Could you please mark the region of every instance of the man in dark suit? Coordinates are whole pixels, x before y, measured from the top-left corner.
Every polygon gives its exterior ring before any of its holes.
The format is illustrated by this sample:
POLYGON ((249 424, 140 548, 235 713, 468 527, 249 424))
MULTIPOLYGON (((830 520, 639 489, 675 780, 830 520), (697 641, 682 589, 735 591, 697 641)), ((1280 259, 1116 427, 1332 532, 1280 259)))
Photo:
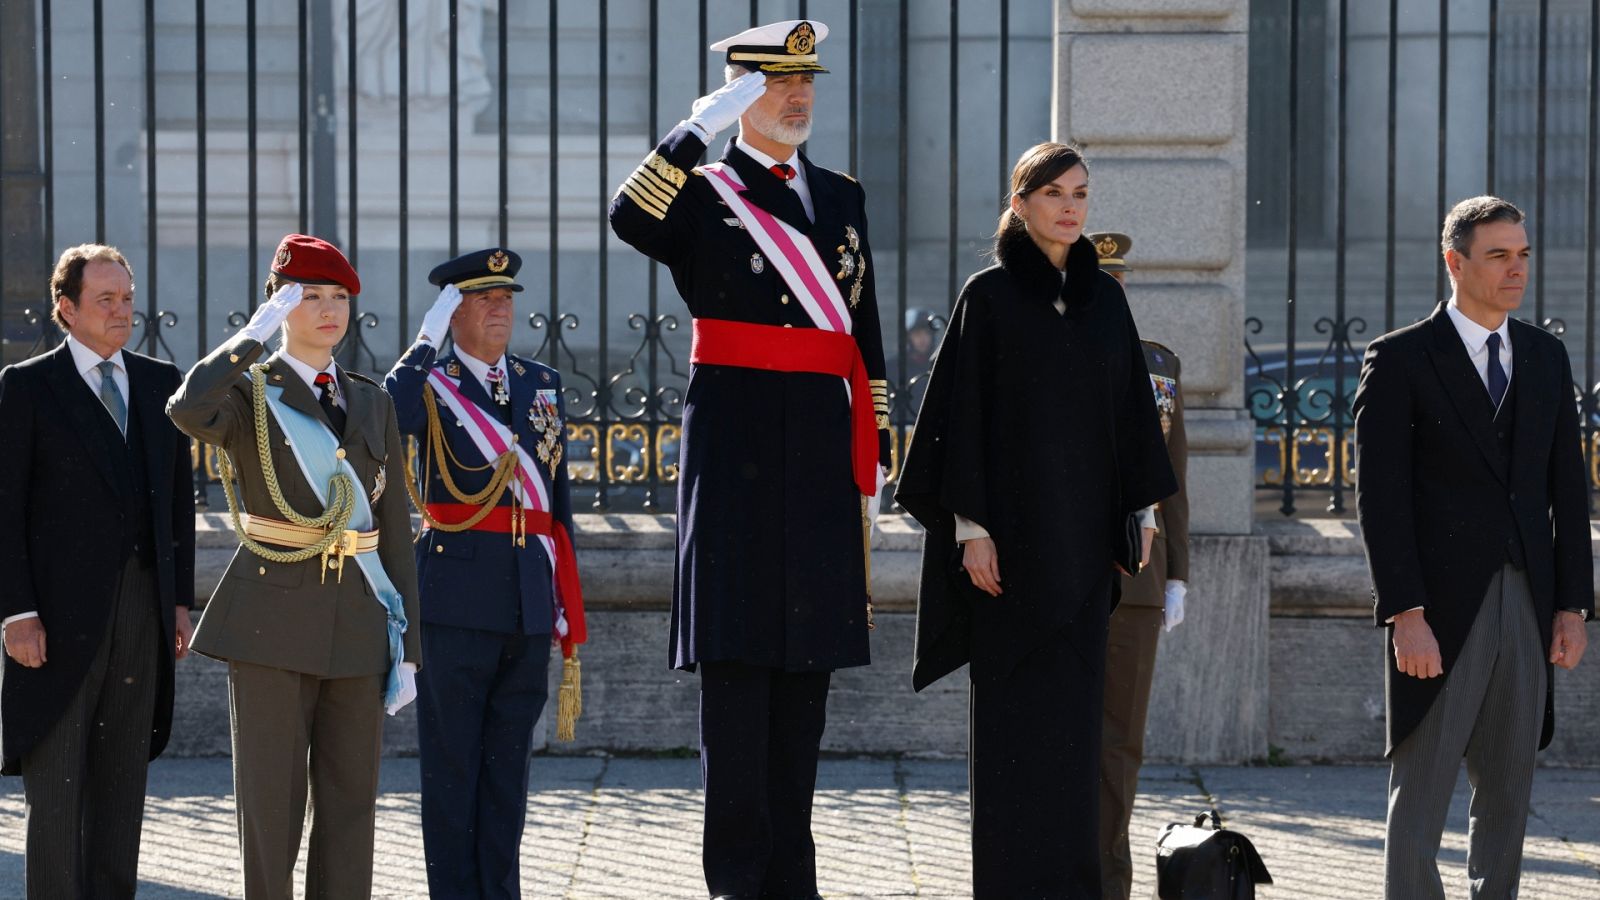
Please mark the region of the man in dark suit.
POLYGON ((4 774, 22 774, 27 808, 26 882, 28 898, 132 897, 135 893, 147 767, 167 743, 172 714, 174 662, 188 653, 194 578, 194 511, 188 443, 162 412, 165 399, 182 379, 176 366, 122 349, 131 336, 134 286, 128 262, 112 247, 87 243, 64 251, 52 275, 53 319, 68 335, 55 351, 0 371, 0 524, 0 604, 7 657, 0 694, 0 750, 4 774))
POLYGON ((1554 723, 1551 664, 1573 669, 1586 649, 1585 621, 1594 610, 1586 476, 1570 362, 1560 339, 1510 316, 1524 297, 1530 251, 1520 209, 1496 197, 1476 197, 1458 203, 1445 218, 1441 246, 1455 292, 1427 318, 1369 344, 1355 400, 1358 509, 1374 589, 1376 625, 1388 627, 1386 755, 1392 760, 1385 855, 1386 896, 1392 900, 1444 900, 1435 859, 1461 759, 1465 756, 1472 794, 1468 868, 1474 899, 1516 896, 1536 752, 1549 743, 1554 723))
POLYGON ((506 249, 492 248, 461 255, 434 268, 428 280, 442 289, 415 342, 384 379, 394 400, 401 432, 418 438, 424 530, 415 544, 427 665, 419 682, 418 735, 422 774, 422 824, 429 888, 434 897, 510 900, 521 896, 519 853, 524 828, 534 727, 546 705, 550 645, 554 634, 567 658, 558 707, 558 738, 570 739, 576 713, 576 647, 586 637, 570 532, 572 527, 561 382, 555 369, 509 353, 520 257, 506 249), (447 332, 455 341, 454 353, 438 353, 447 332))
POLYGON ((874 495, 888 454, 887 388, 862 189, 851 177, 814 165, 798 148, 809 134, 820 43, 828 34, 821 22, 787 21, 755 28, 711 45, 726 54, 725 86, 699 101, 621 186, 610 207, 611 226, 621 239, 669 267, 694 319, 693 365, 684 402, 678 505, 678 565, 673 604, 670 664, 701 671, 701 755, 706 797, 703 864, 711 895, 809 899, 817 891, 810 811, 831 670, 868 664, 868 592, 863 535, 863 495, 874 495), (695 165, 716 134, 738 124, 739 132, 716 163, 695 165))

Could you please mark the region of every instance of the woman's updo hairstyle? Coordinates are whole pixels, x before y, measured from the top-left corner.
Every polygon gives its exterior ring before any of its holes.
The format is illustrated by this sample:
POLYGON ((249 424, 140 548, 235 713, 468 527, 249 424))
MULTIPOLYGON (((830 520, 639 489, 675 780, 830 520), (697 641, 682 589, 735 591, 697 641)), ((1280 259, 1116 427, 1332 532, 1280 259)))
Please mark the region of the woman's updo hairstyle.
POLYGON ((1073 167, 1082 165, 1087 172, 1088 164, 1080 149, 1074 145, 1055 142, 1045 142, 1035 145, 1023 152, 1014 167, 1011 177, 1011 195, 1006 198, 994 237, 998 240, 1009 234, 1025 232, 1026 227, 1023 219, 1014 213, 1011 207, 1011 196, 1024 197, 1031 192, 1050 183, 1073 167))

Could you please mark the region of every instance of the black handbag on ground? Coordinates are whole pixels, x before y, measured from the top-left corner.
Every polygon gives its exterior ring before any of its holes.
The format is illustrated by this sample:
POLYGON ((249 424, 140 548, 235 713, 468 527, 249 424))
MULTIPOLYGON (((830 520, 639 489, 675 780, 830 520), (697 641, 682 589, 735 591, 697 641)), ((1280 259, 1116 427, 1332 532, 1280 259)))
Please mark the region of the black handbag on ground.
POLYGON ((1196 815, 1192 825, 1180 823, 1169 824, 1157 842, 1157 900, 1253 900, 1257 884, 1272 885, 1272 879, 1259 854, 1247 838, 1237 832, 1222 828, 1216 810, 1196 815))

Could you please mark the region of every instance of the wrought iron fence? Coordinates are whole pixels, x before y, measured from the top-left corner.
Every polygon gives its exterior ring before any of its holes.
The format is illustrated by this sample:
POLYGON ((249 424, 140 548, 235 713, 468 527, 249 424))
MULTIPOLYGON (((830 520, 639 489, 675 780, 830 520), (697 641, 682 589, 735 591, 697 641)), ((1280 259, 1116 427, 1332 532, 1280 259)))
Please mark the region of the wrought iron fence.
POLYGON ((1295 514, 1308 492, 1342 515, 1355 482, 1351 407, 1365 341, 1429 314, 1450 288, 1437 250, 1440 225, 1449 205, 1472 194, 1498 193, 1525 208, 1534 255, 1530 301, 1519 314, 1569 343, 1592 481, 1600 487, 1600 385, 1596 385, 1596 156, 1600 135, 1600 13, 1594 0, 1487 0, 1486 4, 1418 3, 1383 0, 1290 0, 1253 4, 1251 28, 1249 298, 1245 351, 1246 401, 1257 427, 1257 490, 1285 515, 1295 514))
MULTIPOLYGON (((562 370, 569 416, 569 471, 594 509, 671 509, 688 347, 687 315, 662 288, 661 270, 609 236, 604 206, 618 183, 696 98, 722 82, 722 60, 704 49, 711 40, 761 21, 814 17, 832 26, 822 52, 834 74, 818 80, 818 123, 807 152, 820 163, 854 172, 868 189, 899 458, 927 361, 917 331, 937 332, 964 275, 977 267, 1016 151, 1049 136, 1050 84, 1010 77, 1014 67, 1050 71, 1054 5, 991 0, 952 0, 947 9, 903 0, 583 0, 297 0, 290 2, 23 0, 0 12, 0 112, 8 134, 0 154, 8 185, 0 235, 0 294, 6 362, 50 348, 58 339, 44 306, 49 264, 62 246, 90 239, 118 244, 138 275, 137 350, 188 364, 245 322, 261 296, 264 258, 282 232, 307 231, 335 240, 364 274, 341 364, 377 374, 404 350, 433 295, 418 276, 457 251, 495 244, 520 250, 531 302, 512 348, 562 370)), ((198 494, 218 477, 213 452, 194 448, 198 494)))

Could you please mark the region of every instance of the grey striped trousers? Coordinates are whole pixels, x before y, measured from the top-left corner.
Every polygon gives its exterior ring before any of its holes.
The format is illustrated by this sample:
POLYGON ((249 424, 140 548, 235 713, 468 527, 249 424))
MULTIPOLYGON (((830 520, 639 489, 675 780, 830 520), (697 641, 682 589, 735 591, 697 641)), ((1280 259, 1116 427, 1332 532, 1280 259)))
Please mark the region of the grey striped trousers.
POLYGON ((1446 683, 1420 725, 1393 751, 1385 847, 1385 895, 1388 900, 1445 900, 1436 861, 1445 821, 1464 755, 1471 787, 1468 864, 1472 900, 1513 900, 1517 897, 1527 816, 1545 705, 1547 653, 1542 645, 1526 573, 1508 565, 1493 577, 1459 658, 1445 675, 1446 683))
MULTIPOLYGON (((50 732, 22 760, 26 814, 25 886, 29 900, 109 900, 134 896, 153 717, 164 649, 154 572, 130 561, 125 568, 100 647, 74 696, 50 732)), ((46 639, 67 640, 47 633, 46 639)))

